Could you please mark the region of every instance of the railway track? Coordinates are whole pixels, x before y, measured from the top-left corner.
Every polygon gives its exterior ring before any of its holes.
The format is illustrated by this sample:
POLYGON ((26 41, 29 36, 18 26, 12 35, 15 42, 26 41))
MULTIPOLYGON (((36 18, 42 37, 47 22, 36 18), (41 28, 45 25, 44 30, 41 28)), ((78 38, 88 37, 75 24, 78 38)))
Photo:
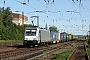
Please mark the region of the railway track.
POLYGON ((83 44, 77 46, 73 52, 69 57, 67 60, 87 60, 85 57, 85 50, 84 45, 85 47, 84 40, 83 42, 82 40, 83 44))
MULTIPOLYGON (((0 59, 3 60, 21 60, 19 59, 23 60, 30 59, 34 59, 41 56, 42 55, 44 55, 57 50, 60 49, 61 49, 66 46, 69 45, 74 42, 75 44, 75 41, 71 41, 69 42, 65 42, 57 44, 50 45, 46 46, 41 46, 37 48, 38 47, 32 48, 19 48, 15 50, 8 51, 4 52, 0 52, 0 59)), ((76 42, 77 42, 77 41, 76 40, 76 42)))

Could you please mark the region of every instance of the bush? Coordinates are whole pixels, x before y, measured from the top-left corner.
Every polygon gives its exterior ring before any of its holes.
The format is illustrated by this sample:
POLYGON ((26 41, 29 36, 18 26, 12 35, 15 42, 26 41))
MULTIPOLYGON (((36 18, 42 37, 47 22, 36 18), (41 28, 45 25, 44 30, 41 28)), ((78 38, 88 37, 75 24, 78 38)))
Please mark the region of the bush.
POLYGON ((88 45, 89 49, 90 47, 90 38, 87 39, 88 45))

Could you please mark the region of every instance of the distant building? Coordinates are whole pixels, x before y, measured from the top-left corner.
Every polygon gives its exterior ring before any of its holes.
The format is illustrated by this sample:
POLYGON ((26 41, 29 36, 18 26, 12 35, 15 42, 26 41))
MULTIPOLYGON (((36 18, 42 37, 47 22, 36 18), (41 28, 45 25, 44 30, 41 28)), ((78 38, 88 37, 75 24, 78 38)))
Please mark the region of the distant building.
POLYGON ((11 15, 13 18, 12 22, 16 24, 17 25, 29 24, 28 23, 28 17, 26 16, 22 16, 21 14, 13 13, 11 15))

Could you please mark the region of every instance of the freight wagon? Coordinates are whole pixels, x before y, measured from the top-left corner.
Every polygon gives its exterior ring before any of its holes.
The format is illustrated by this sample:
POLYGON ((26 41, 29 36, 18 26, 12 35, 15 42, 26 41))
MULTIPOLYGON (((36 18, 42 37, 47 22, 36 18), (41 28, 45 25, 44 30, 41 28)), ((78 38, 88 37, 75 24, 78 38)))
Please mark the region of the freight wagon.
POLYGON ((34 45, 45 44, 51 42, 50 37, 50 31, 45 29, 42 29, 38 27, 33 27, 31 28, 29 27, 25 29, 24 40, 23 44, 26 45, 34 45))
POLYGON ((75 40, 79 38, 75 35, 73 35, 73 39, 75 40))
POLYGON ((70 40, 73 40, 73 35, 71 33, 69 37, 70 37, 70 40))
POLYGON ((61 33, 60 34, 60 39, 62 42, 67 41, 67 33, 65 32, 61 33))
POLYGON ((56 32, 52 31, 50 32, 50 36, 52 43, 56 43, 57 42, 56 39, 56 32))
POLYGON ((58 32, 57 31, 56 36, 57 43, 61 42, 60 37, 60 33, 58 32))
POLYGON ((60 41, 60 33, 58 32, 51 31, 50 34, 50 36, 52 43, 59 43, 60 41))
POLYGON ((66 33, 67 36, 66 37, 68 42, 70 39, 70 34, 66 33))

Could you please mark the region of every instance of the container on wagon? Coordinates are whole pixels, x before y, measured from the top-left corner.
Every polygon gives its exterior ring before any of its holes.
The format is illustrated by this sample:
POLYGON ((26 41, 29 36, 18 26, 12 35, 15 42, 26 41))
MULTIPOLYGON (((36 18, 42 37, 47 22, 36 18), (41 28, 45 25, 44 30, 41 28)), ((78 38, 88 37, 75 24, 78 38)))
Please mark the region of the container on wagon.
POLYGON ((73 36, 74 35, 70 34, 70 40, 73 40, 73 36))
POLYGON ((76 39, 76 37, 77 36, 73 35, 73 39, 76 39))
POLYGON ((66 32, 62 32, 64 33, 60 33, 60 37, 61 41, 67 41, 66 32))
POLYGON ((51 31, 50 34, 51 40, 56 40, 56 32, 51 31))
POLYGON ((57 32, 56 34, 56 38, 57 42, 58 42, 62 41, 60 39, 60 32, 57 32))
POLYGON ((67 41, 70 40, 70 36, 69 38, 70 34, 67 33, 66 36, 67 34, 67 41))

